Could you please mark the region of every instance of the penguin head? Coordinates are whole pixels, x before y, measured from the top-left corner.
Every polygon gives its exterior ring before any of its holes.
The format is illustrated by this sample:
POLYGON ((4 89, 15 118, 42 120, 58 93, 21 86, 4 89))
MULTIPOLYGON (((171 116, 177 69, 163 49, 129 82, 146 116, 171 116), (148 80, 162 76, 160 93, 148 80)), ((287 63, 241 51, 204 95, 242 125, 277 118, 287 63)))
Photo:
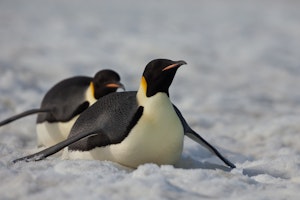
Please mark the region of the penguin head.
POLYGON ((188 63, 182 60, 178 61, 174 61, 166 59, 155 59, 148 63, 144 71, 141 84, 142 89, 145 91, 147 97, 150 97, 154 95, 159 92, 161 92, 165 93, 169 95, 168 91, 171 84, 178 68, 183 65, 188 63))
POLYGON ((110 93, 114 92, 119 88, 125 89, 124 85, 120 82, 120 76, 115 71, 106 69, 107 70, 102 70, 96 73, 93 79, 91 84, 93 88, 94 93, 94 97, 97 99, 106 95, 110 93))

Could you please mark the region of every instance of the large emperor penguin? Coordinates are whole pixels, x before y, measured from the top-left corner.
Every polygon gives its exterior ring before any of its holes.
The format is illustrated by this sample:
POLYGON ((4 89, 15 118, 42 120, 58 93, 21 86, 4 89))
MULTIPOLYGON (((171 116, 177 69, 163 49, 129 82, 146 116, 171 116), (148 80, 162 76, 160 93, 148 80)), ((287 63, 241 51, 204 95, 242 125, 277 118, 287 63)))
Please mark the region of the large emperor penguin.
POLYGON ((96 73, 94 77, 78 76, 62 80, 51 88, 45 95, 42 101, 39 109, 32 109, 19 114, 0 122, 0 126, 4 125, 21 118, 33 114, 38 114, 36 123, 37 137, 37 142, 39 147, 43 146, 48 147, 56 144, 66 139, 70 132, 71 128, 80 114, 86 109, 93 104, 100 98, 110 93, 114 92, 119 88, 125 88, 120 82, 120 76, 114 71, 106 69, 107 70, 102 70, 96 73))
POLYGON ((220 154, 216 149, 190 128, 178 109, 171 102, 169 96, 169 89, 178 68, 187 63, 184 61, 175 61, 164 59, 156 59, 147 64, 143 74, 139 88, 137 92, 126 92, 112 93, 102 98, 80 115, 72 128, 68 139, 56 145, 32 155, 27 156, 16 160, 14 162, 22 160, 40 160, 59 151, 66 146, 63 157, 70 159, 92 159, 113 161, 125 166, 135 168, 140 165, 146 163, 155 163, 159 165, 173 165, 180 159, 183 148, 184 134, 205 147, 220 158, 225 164, 232 168, 236 166, 220 154))

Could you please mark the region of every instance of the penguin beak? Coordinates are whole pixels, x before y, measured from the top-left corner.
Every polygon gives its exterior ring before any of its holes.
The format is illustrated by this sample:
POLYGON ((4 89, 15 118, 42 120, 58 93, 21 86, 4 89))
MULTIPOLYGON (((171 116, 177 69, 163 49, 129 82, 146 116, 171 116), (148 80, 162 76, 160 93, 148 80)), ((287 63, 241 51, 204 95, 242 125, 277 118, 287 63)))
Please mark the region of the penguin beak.
POLYGON ((164 68, 163 69, 162 71, 166 71, 171 69, 180 67, 182 65, 188 64, 184 61, 182 60, 178 61, 175 62, 175 63, 164 68))
POLYGON ((106 87, 111 88, 120 88, 124 90, 122 91, 125 91, 125 87, 122 83, 118 82, 113 82, 115 83, 109 83, 105 85, 106 87))

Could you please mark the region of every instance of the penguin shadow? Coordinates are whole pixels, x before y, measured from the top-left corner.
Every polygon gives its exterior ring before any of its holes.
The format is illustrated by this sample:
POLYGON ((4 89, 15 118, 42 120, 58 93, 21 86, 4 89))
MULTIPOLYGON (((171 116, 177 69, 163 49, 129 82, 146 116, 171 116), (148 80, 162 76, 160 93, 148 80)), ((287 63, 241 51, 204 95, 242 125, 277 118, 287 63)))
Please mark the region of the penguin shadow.
POLYGON ((232 170, 230 167, 225 166, 221 164, 217 164, 205 161, 206 162, 202 162, 194 159, 190 157, 182 157, 174 166, 175 168, 188 169, 203 169, 216 170, 220 170, 224 171, 229 172, 232 170))
POLYGON ((268 165, 257 165, 255 166, 242 168, 242 174, 249 177, 254 177, 260 175, 267 175, 274 178, 287 179, 291 178, 290 177, 287 172, 282 171, 276 168, 271 167, 268 165))
MULTIPOLYGON (((195 144, 194 147, 192 145, 190 148, 186 148, 182 155, 180 160, 174 165, 175 168, 190 169, 200 169, 217 170, 221 170, 226 172, 230 172, 233 168, 232 168, 227 165, 217 157, 212 154, 204 148, 195 144), (198 156, 201 155, 201 158, 198 156)), ((239 157, 236 152, 232 152, 228 150, 220 149, 220 152, 225 153, 225 155, 231 155, 231 157, 235 159, 234 160, 228 159, 231 160, 235 165, 237 158, 240 158, 239 157)), ((191 142, 189 140, 185 142, 191 142)))
MULTIPOLYGON (((232 169, 223 165, 221 165, 209 162, 202 162, 194 159, 190 157, 184 157, 173 167, 177 168, 186 169, 202 169, 217 170, 221 170, 226 172, 230 172, 232 169)), ((261 175, 267 175, 274 178, 286 179, 290 178, 288 174, 285 172, 272 168, 268 166, 261 165, 257 165, 257 166, 250 167, 240 168, 241 172, 244 176, 251 177, 253 177, 261 175)))

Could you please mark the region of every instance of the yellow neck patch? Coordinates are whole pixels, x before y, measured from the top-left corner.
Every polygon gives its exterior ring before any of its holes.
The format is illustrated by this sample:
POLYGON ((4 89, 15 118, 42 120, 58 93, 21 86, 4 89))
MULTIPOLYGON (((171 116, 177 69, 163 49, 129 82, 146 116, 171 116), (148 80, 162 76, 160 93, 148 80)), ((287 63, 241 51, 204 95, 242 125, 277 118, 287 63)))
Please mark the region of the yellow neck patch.
POLYGON ((146 80, 143 75, 141 80, 139 89, 137 93, 137 99, 139 103, 139 105, 143 105, 143 102, 145 102, 145 100, 147 97, 146 98, 147 84, 146 80))
POLYGON ((141 87, 143 90, 146 95, 147 88, 147 84, 146 80, 144 76, 142 76, 141 83, 140 82, 141 87))
POLYGON ((86 91, 85 96, 86 102, 87 100, 90 104, 91 105, 97 101, 97 99, 95 97, 95 91, 94 84, 91 82, 89 87, 88 87, 86 91))
POLYGON ((91 82, 89 87, 91 92, 91 97, 92 95, 95 99, 95 90, 93 82, 91 82))

